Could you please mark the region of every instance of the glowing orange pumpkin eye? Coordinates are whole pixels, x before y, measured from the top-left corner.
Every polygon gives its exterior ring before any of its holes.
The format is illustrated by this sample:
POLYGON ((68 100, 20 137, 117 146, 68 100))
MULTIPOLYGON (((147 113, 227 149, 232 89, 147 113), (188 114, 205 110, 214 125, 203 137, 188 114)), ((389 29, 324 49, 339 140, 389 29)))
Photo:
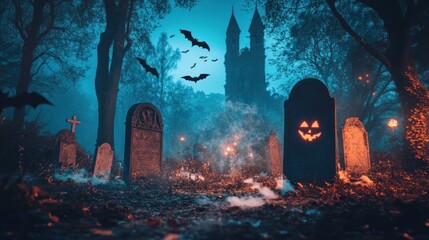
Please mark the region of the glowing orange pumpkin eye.
POLYGON ((319 125, 317 119, 311 126, 311 128, 319 128, 319 125))
POLYGON ((308 128, 309 127, 306 121, 303 121, 300 126, 300 128, 308 128))

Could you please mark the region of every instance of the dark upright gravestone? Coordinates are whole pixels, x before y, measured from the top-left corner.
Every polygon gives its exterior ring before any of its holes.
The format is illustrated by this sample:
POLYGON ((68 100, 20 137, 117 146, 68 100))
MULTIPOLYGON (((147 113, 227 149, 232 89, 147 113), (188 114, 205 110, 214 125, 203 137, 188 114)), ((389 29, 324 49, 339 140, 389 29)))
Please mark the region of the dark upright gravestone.
POLYGON ((290 93, 289 99, 285 101, 285 125, 284 148, 284 173, 287 178, 293 182, 300 182, 323 181, 331 180, 335 177, 336 171, 336 125, 335 100, 331 98, 328 89, 320 80, 309 78, 298 82, 293 88, 290 93))
POLYGON ((142 177, 155 176, 160 174, 161 170, 162 148, 162 144, 163 124, 161 115, 158 109, 153 105, 149 103, 134 104, 129 110, 127 114, 126 125, 125 153, 124 162, 124 179, 127 181, 133 181, 142 177))

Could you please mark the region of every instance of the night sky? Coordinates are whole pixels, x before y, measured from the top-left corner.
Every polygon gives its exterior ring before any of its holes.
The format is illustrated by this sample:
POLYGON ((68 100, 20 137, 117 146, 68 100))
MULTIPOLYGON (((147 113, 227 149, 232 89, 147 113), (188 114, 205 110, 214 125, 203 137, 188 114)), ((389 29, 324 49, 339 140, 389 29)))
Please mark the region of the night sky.
MULTIPOLYGON (((151 35, 152 44, 156 44, 161 33, 165 32, 169 36, 174 34, 176 36, 169 38, 169 42, 174 49, 179 49, 179 51, 190 50, 188 53, 181 55, 177 68, 171 72, 175 80, 178 80, 198 91, 202 91, 207 94, 212 93, 219 93, 224 94, 225 75, 224 56, 226 49, 225 38, 226 40, 226 30, 231 16, 232 8, 234 8, 234 14, 241 30, 240 39, 240 49, 251 46, 248 31, 254 11, 254 6, 245 6, 241 0, 221 0, 217 1, 207 0, 201 0, 191 10, 180 8, 173 8, 170 14, 160 21, 160 26, 151 35), (201 41, 206 41, 210 47, 210 52, 204 49, 195 46, 191 48, 191 43, 180 33, 179 29, 183 29, 191 31, 194 37, 201 41), (206 79, 197 83, 185 81, 179 77, 187 75, 195 76, 201 73, 207 73, 211 75, 206 79), (198 56, 208 56, 209 61, 203 62, 198 56), (210 59, 218 59, 218 62, 211 62, 210 59), (197 63, 194 69, 189 68, 195 63, 197 63)), ((90 95, 95 96, 94 84, 96 64, 95 50, 94 48, 93 66, 88 72, 88 76, 86 80, 80 82, 84 91, 90 95)), ((275 72, 274 67, 269 65, 268 61, 271 57, 269 46, 270 41, 269 37, 265 34, 266 62, 266 76, 275 72)), ((269 89, 280 84, 276 82, 270 82, 269 89)), ((258 7, 259 12, 263 16, 261 7, 258 7)), ((132 44, 138 44, 137 41, 132 44)))

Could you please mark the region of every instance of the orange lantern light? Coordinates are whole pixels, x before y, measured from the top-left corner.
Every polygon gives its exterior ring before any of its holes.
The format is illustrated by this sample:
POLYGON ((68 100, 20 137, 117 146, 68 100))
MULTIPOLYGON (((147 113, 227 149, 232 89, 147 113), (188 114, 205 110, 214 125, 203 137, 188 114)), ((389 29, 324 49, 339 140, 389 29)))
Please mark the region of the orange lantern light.
POLYGON ((388 120, 387 125, 387 126, 391 128, 393 133, 394 133, 395 128, 398 127, 398 121, 396 119, 392 118, 388 120))

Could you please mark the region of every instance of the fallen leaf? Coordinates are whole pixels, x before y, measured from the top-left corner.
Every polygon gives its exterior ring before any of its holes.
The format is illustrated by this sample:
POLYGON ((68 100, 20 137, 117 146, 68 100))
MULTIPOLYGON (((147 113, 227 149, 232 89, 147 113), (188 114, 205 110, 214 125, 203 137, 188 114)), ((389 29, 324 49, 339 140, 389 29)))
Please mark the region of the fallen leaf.
POLYGON ((41 190, 40 187, 36 186, 34 186, 32 187, 33 197, 36 198, 40 195, 41 190))
POLYGON ((163 239, 164 240, 176 240, 180 238, 180 234, 175 234, 169 233, 165 235, 163 239))
POLYGON ((405 238, 409 240, 413 240, 414 238, 410 235, 408 233, 404 233, 403 236, 405 238))
POLYGON ((59 217, 56 216, 50 213, 48 213, 48 216, 51 220, 52 221, 56 223, 60 222, 59 221, 59 217))
POLYGON ((39 204, 55 204, 59 203, 59 200, 54 199, 50 198, 46 199, 39 200, 39 204))
POLYGON ((92 235, 105 236, 113 236, 113 232, 111 230, 101 229, 91 229, 90 232, 92 235))
POLYGON ((148 219, 147 222, 148 225, 152 227, 156 227, 160 225, 161 221, 160 219, 148 219))

